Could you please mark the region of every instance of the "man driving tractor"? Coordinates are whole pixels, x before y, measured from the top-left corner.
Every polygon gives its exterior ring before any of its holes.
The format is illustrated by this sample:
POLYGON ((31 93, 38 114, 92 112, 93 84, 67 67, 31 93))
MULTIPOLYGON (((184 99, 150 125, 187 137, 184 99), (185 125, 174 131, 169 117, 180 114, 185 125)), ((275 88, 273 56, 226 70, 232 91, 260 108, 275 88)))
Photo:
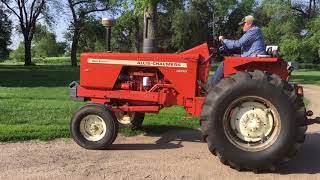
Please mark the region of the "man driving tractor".
MULTIPOLYGON (((255 26, 255 22, 254 24, 255 19, 253 16, 249 15, 242 19, 242 20, 239 24, 242 28, 245 33, 239 40, 231 40, 227 39, 226 40, 224 36, 219 36, 219 41, 221 41, 228 49, 241 48, 241 56, 244 57, 254 57, 258 55, 265 55, 266 53, 266 49, 264 40, 263 35, 259 27, 255 26)), ((214 75, 210 81, 210 85, 213 86, 217 84, 223 77, 224 66, 224 62, 222 62, 217 69, 214 75)))
POLYGON ((208 42, 177 54, 161 53, 137 53, 87 52, 81 54, 80 81, 75 81, 70 84, 69 93, 74 100, 89 102, 77 110, 72 117, 70 124, 71 135, 77 144, 87 149, 97 150, 110 148, 116 139, 120 126, 138 127, 142 125, 146 113, 158 113, 161 109, 176 106, 184 107, 186 113, 199 118, 201 126, 202 138, 207 142, 209 151, 218 157, 222 163, 240 171, 245 170, 257 172, 274 170, 294 156, 305 139, 308 124, 320 123, 320 117, 310 118, 313 113, 311 110, 307 111, 303 99, 303 86, 289 82, 290 73, 287 62, 277 57, 251 57, 266 54, 262 32, 254 24, 253 16, 248 16, 242 21, 244 34, 240 40, 227 40, 222 36, 218 38, 225 43, 225 47, 229 48, 242 47, 242 57, 224 56, 224 62, 215 75, 216 83, 223 77, 224 78, 209 91, 201 84, 207 81, 211 59, 208 42))

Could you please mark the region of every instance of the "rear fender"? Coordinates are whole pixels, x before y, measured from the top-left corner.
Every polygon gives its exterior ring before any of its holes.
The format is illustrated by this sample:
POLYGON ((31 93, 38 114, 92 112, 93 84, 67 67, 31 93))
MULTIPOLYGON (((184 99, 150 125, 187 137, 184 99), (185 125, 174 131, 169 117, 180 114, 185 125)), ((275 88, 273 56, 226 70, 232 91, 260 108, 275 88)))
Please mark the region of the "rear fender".
POLYGON ((254 57, 225 57, 224 72, 224 76, 226 77, 239 71, 254 70, 259 70, 268 72, 273 74, 277 74, 279 76, 284 80, 288 80, 289 74, 287 69, 288 63, 278 58, 254 57))

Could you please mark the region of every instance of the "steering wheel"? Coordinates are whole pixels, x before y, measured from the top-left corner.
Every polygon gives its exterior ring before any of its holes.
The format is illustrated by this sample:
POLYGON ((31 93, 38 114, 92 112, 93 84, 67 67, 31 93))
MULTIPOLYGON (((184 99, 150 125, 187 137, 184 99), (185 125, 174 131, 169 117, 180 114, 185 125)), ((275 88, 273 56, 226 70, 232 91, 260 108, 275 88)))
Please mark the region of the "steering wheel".
POLYGON ((220 41, 221 46, 219 48, 219 54, 224 55, 222 56, 226 56, 230 55, 230 51, 224 42, 220 41))

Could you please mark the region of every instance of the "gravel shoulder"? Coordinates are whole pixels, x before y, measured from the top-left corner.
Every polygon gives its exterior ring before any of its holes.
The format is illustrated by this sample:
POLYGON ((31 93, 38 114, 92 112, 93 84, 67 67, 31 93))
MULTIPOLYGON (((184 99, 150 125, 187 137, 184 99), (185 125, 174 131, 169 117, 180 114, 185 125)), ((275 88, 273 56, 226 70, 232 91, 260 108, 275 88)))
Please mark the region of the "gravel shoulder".
MULTIPOLYGON (((0 143, 0 179, 113 179, 249 179, 253 180, 258 179, 320 179, 320 158, 317 154, 320 150, 320 125, 313 125, 309 128, 306 141, 296 157, 284 166, 276 173, 256 174, 249 172, 238 172, 223 165, 219 161, 216 157, 210 154, 205 143, 200 142, 200 132, 193 130, 171 130, 161 135, 146 134, 127 138, 119 136, 111 150, 103 151, 90 151, 83 149, 77 145, 70 139, 60 139, 48 142, 36 141, 30 141, 18 143, 0 143)), ((305 95, 311 102, 310 109, 314 110, 315 115, 320 116, 320 86, 305 85, 305 95)))

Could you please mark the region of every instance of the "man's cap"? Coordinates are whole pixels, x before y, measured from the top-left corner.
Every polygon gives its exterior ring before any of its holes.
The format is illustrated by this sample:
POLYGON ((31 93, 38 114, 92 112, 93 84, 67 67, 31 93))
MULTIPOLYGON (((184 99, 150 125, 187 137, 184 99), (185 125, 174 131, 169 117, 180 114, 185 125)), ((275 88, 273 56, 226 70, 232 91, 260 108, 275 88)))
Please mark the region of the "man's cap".
POLYGON ((243 24, 248 23, 253 23, 255 19, 252 15, 247 15, 249 16, 244 17, 240 23, 238 24, 242 26, 243 24))

